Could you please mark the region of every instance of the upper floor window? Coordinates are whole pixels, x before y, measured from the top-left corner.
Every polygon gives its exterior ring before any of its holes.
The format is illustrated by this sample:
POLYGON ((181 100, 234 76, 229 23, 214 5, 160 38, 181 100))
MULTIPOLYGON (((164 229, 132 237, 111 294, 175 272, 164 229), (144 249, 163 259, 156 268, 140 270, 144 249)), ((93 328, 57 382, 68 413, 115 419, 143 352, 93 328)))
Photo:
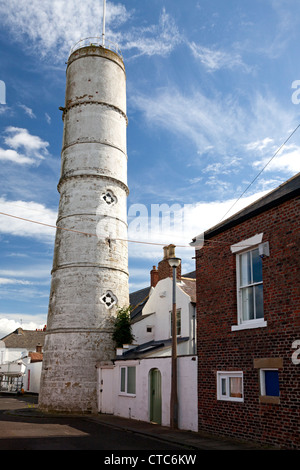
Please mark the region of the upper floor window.
POLYGON ((263 290, 263 282, 262 255, 261 250, 263 233, 255 236, 231 246, 231 251, 236 254, 236 266, 237 294, 238 324, 232 327, 232 331, 239 329, 266 326, 264 319, 263 290))
MULTIPOLYGON (((176 334, 177 336, 181 336, 181 309, 177 309, 176 314, 176 334)), ((170 312, 170 337, 172 337, 172 312, 170 312)))
POLYGON ((238 255, 238 265, 239 277, 238 281, 239 307, 240 321, 242 322, 259 319, 263 318, 263 289, 262 266, 262 259, 260 258, 258 248, 238 255))

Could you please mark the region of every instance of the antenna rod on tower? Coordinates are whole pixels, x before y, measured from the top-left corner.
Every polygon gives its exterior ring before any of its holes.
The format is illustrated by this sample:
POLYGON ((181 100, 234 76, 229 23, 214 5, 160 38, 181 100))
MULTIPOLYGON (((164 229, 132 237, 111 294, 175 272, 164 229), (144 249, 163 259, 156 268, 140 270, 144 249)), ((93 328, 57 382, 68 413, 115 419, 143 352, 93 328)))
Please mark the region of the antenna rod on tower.
POLYGON ((106 7, 106 0, 103 0, 103 24, 102 41, 102 45, 104 48, 105 44, 105 23, 106 7))

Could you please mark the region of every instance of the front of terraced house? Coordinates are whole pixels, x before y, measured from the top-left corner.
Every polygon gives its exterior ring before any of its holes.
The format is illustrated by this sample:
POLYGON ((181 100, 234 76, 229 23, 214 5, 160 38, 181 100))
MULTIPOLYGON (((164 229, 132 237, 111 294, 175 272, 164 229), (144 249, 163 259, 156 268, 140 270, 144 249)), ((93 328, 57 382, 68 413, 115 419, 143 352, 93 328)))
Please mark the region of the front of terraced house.
POLYGON ((196 250, 197 314, 198 329, 199 431, 275 446, 285 449, 300 449, 300 402, 299 395, 300 365, 298 360, 300 339, 299 252, 300 189, 300 173, 262 198, 225 221, 205 232, 203 246, 196 250))
MULTIPOLYGON (((132 293, 130 297, 132 312, 132 331, 135 338, 134 344, 125 346, 117 351, 117 355, 113 361, 98 364, 99 395, 98 404, 100 413, 109 413, 128 418, 157 423, 166 426, 170 425, 171 363, 171 346, 172 342, 171 327, 172 295, 172 273, 168 266, 168 255, 174 252, 171 245, 171 252, 167 246, 164 251, 164 258, 158 265, 158 270, 154 267, 151 273, 151 285, 143 290, 132 293)), ((197 431, 197 358, 196 354, 195 283, 194 272, 183 277, 178 267, 176 284, 177 330, 178 412, 178 429, 197 431)))

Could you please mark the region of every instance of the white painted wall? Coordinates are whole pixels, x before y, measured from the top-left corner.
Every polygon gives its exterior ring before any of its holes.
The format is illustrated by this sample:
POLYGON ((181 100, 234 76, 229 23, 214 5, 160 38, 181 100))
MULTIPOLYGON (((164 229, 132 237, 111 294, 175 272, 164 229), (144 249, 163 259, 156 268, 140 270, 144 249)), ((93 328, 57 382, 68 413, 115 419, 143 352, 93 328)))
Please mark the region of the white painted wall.
MULTIPOLYGON (((162 357, 158 358, 147 358, 139 360, 127 361, 116 361, 115 366, 109 370, 112 376, 106 383, 101 383, 101 368, 98 369, 99 383, 103 389, 107 386, 111 387, 113 399, 112 413, 118 416, 149 422, 149 373, 152 368, 160 369, 162 381, 162 426, 170 426, 170 403, 171 381, 171 357, 162 357), (120 367, 125 366, 136 366, 136 395, 124 395, 119 393, 120 387, 120 367)), ((178 358, 178 378, 179 428, 194 431, 198 431, 197 392, 197 356, 184 356, 178 358)), ((99 412, 101 412, 101 400, 99 397, 99 412)), ((99 384, 99 389, 98 394, 102 393, 99 384)))
MULTIPOLYGON (((135 338, 135 343, 142 344, 152 340, 156 341, 169 338, 171 337, 171 331, 170 314, 173 305, 172 290, 172 278, 167 278, 158 282, 151 294, 143 310, 141 319, 132 325, 132 331, 135 338), (152 327, 152 333, 147 332, 147 327, 152 327)), ((181 309, 181 337, 190 337, 190 341, 179 354, 195 354, 192 340, 193 336, 193 311, 194 307, 191 303, 190 298, 181 288, 181 283, 176 283, 176 305, 177 309, 181 309)))
POLYGON ((11 362, 23 358, 28 355, 28 351, 26 349, 22 348, 6 348, 4 342, 4 347, 0 349, 0 362, 4 364, 5 363, 11 362))
POLYGON ((31 363, 27 364, 26 371, 23 381, 23 386, 24 392, 38 394, 40 390, 40 385, 42 366, 42 362, 34 362, 36 363, 31 363))
POLYGON ((13 362, 18 360, 22 358, 22 362, 25 364, 25 372, 22 380, 23 384, 23 388, 25 392, 34 393, 38 394, 40 389, 40 383, 42 366, 42 362, 32 363, 30 361, 30 357, 28 357, 29 351, 25 349, 19 348, 6 348, 4 342, 4 347, 0 347, 0 370, 1 368, 1 364, 5 364, 13 362))

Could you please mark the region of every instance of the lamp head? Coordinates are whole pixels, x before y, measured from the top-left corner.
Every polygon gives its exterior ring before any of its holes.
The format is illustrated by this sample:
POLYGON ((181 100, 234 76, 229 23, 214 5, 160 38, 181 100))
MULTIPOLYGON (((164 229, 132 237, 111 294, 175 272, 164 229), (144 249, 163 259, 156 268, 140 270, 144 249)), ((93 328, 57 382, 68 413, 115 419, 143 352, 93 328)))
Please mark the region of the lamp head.
POLYGON ((169 265, 173 268, 176 267, 176 268, 180 265, 181 259, 179 258, 169 258, 168 261, 169 265))

